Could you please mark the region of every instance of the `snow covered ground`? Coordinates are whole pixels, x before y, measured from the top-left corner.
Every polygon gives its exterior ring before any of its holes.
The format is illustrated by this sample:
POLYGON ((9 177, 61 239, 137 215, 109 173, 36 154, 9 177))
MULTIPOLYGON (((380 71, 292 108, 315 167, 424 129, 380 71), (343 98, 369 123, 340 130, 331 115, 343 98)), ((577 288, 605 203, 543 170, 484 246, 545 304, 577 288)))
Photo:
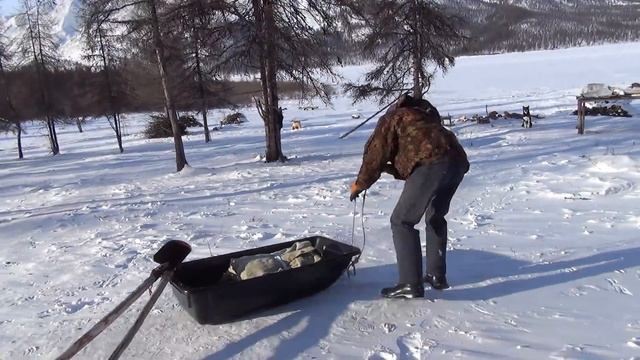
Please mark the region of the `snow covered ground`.
MULTIPOLYGON (((458 123, 453 128, 469 154, 471 168, 453 201, 450 213, 449 291, 427 291, 425 300, 381 300, 378 291, 396 280, 395 260, 388 220, 403 184, 386 175, 369 191, 365 212, 367 243, 356 277, 342 277, 330 288, 314 296, 260 314, 257 318, 219 326, 199 326, 179 306, 168 288, 125 353, 127 359, 424 359, 428 358, 511 359, 631 359, 640 355, 640 103, 626 104, 634 118, 588 117, 586 135, 577 136, 575 116, 570 115, 581 86, 592 81, 624 86, 640 79, 636 59, 640 58, 640 42, 575 49, 462 58, 454 69, 434 86, 430 98, 443 114, 470 115, 490 110, 519 112, 523 104, 547 117, 534 122, 533 129, 523 129, 517 120, 498 120, 489 125, 458 123)), ((259 160, 264 140, 261 122, 253 109, 245 109, 250 123, 213 133, 213 142, 205 145, 201 129, 184 139, 190 169, 175 174, 173 146, 169 140, 145 140, 140 134, 148 117, 141 114, 128 114, 124 154, 119 154, 111 131, 104 119, 91 120, 81 135, 73 125, 59 128, 62 155, 49 157, 44 129, 39 125, 30 126, 24 140, 26 160, 16 161, 14 136, 0 135, 0 359, 54 358, 138 285, 155 265, 150 258, 167 239, 184 239, 195 248, 187 260, 218 254, 319 234, 350 243, 353 206, 348 200, 348 187, 359 167, 363 146, 375 120, 343 141, 337 137, 361 121, 350 118, 355 111, 367 117, 378 109, 372 102, 351 106, 349 99, 338 97, 332 106, 312 111, 298 110, 298 101, 286 101, 286 119, 302 118, 303 131, 283 130, 283 150, 292 160, 284 164, 264 164, 259 160)), ((77 358, 106 359, 125 333, 148 295, 86 348, 77 358)), ((355 76, 361 68, 344 69, 349 78, 355 76)), ((221 110, 210 115, 219 120, 221 110)))

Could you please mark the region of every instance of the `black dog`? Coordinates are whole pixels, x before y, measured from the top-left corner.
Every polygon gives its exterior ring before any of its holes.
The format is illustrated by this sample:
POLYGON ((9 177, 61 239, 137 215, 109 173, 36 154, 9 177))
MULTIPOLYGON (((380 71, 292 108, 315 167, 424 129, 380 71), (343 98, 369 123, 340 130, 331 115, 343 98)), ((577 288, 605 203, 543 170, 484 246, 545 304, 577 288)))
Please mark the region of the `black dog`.
POLYGON ((532 118, 530 112, 529 106, 523 106, 523 112, 522 123, 522 127, 527 128, 531 128, 532 126, 532 118))

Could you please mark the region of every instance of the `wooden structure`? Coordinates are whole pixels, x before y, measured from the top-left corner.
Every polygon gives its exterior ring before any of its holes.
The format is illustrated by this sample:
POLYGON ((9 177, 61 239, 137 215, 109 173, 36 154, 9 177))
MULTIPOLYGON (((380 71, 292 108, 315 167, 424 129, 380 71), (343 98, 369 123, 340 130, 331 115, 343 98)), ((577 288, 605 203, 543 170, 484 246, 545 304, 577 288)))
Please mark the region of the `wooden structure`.
POLYGON ((449 114, 446 116, 442 116, 441 119, 442 125, 445 126, 451 127, 454 126, 451 115, 449 114))
POLYGON ((577 123, 578 134, 584 134, 585 128, 586 107, 586 103, 596 101, 608 101, 631 100, 640 100, 640 94, 627 94, 623 95, 614 95, 599 97, 592 97, 578 96, 577 99, 578 125, 577 123))

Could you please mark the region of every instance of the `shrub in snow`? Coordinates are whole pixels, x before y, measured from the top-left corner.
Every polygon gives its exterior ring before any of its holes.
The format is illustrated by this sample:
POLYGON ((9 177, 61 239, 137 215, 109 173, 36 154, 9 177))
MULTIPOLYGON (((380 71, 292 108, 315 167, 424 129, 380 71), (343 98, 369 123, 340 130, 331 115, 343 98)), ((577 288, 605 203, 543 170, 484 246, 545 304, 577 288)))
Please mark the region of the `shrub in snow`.
MULTIPOLYGON (((161 138, 172 137, 173 133, 170 121, 165 114, 152 114, 151 119, 144 132, 145 138, 161 138)), ((191 115, 181 115, 178 120, 178 124, 180 135, 184 135, 188 134, 187 127, 199 127, 203 126, 191 115)))
POLYGON ((237 113, 230 114, 224 117, 220 122, 221 126, 225 125, 236 124, 241 124, 247 121, 247 119, 245 115, 239 112, 235 112, 237 113))
POLYGON ((204 127, 202 126, 204 125, 197 121, 193 115, 183 115, 179 117, 179 123, 183 123, 186 127, 204 127))

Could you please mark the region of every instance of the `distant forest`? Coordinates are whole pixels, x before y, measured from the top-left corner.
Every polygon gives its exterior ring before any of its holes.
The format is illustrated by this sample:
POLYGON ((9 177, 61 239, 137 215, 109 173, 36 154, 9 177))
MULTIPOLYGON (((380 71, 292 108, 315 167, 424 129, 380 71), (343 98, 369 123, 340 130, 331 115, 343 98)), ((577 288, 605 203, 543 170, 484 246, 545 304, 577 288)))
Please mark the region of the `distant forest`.
MULTIPOLYGON (((456 51, 456 55, 472 55, 552 49, 585 46, 606 43, 616 43, 640 40, 640 1, 614 5, 601 5, 598 0, 593 3, 574 1, 580 6, 559 5, 554 1, 538 1, 530 8, 509 4, 489 4, 475 0, 454 0, 444 2, 445 10, 459 18, 461 26, 468 37, 464 46, 456 51)), ((352 62, 361 62, 355 43, 348 43, 342 49, 356 49, 343 56, 352 62)))
POLYGON ((468 54, 481 54, 507 52, 562 48, 607 43, 633 41, 640 39, 640 2, 617 5, 582 4, 578 6, 557 6, 553 8, 534 10, 506 4, 484 9, 472 9, 455 2, 449 6, 451 10, 465 19, 465 26, 471 38, 462 52, 468 54))
MULTIPOLYGON (((492 4, 471 0, 453 0, 445 3, 444 9, 459 20, 458 24, 468 38, 463 45, 452 52, 456 55, 486 54, 560 48, 629 41, 637 41, 640 37, 640 4, 614 5, 582 4, 578 7, 564 6, 528 8, 507 4, 492 4)), ((65 63, 51 71, 46 86, 50 87, 50 111, 60 119, 103 115, 109 105, 109 99, 105 98, 101 73, 90 67, 78 64, 65 63)), ((161 88, 157 85, 160 80, 152 60, 134 57, 117 62, 113 75, 119 86, 112 96, 116 97, 120 110, 125 112, 148 111, 163 111, 163 97, 161 88)), ((205 90, 210 107, 231 107, 235 105, 249 103, 261 90, 259 81, 210 80, 205 90)), ((12 88, 12 100, 16 108, 20 108, 22 119, 32 119, 42 116, 43 110, 40 104, 34 105, 34 94, 38 94, 35 66, 25 66, 6 72, 8 82, 22 85, 12 88)), ((361 43, 348 36, 330 34, 329 46, 342 65, 363 63, 371 60, 361 53, 361 43)), ((184 74, 174 82, 177 110, 198 110, 197 97, 198 84, 193 77, 184 74)), ((299 95, 305 90, 298 85, 284 82, 282 92, 285 97, 299 95)), ((179 73, 185 64, 173 63, 174 73, 179 73)), ((0 108, 7 105, 1 100, 0 108)))

